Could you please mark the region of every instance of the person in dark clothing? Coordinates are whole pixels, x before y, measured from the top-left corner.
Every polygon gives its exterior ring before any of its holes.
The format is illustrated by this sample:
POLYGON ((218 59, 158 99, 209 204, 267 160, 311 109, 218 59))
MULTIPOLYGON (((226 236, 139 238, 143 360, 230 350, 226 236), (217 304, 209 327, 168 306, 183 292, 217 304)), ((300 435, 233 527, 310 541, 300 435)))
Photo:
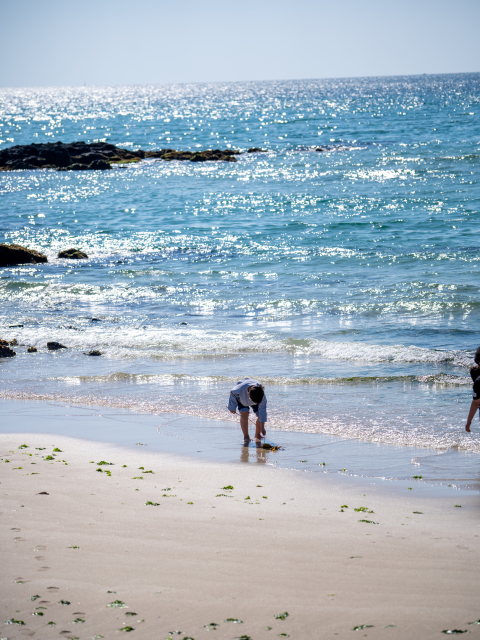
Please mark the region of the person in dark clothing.
POLYGON ((472 420, 476 412, 480 406, 480 346, 476 351, 474 358, 476 365, 470 369, 470 374, 472 378, 473 382, 473 399, 470 408, 465 428, 467 432, 470 432, 470 428, 472 420))

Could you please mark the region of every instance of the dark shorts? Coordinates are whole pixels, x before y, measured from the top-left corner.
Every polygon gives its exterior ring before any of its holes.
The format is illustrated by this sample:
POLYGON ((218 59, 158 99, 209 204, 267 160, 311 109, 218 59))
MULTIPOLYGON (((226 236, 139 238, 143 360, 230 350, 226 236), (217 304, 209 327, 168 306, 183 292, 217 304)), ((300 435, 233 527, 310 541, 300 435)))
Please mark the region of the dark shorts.
POLYGON ((251 408, 256 415, 258 415, 258 404, 256 404, 250 407, 243 405, 237 398, 237 405, 239 412, 249 412, 250 408, 251 408))

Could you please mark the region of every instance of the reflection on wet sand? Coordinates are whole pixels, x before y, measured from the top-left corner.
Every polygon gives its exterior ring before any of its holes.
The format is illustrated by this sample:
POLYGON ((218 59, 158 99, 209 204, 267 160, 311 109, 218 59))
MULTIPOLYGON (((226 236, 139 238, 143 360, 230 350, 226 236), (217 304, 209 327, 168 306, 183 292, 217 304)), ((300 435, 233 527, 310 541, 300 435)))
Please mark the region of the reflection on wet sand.
POLYGON ((262 442, 251 442, 241 448, 240 462, 248 463, 253 462, 253 457, 257 463, 266 463, 267 461, 266 450, 262 449, 262 442), (255 451, 255 454, 250 452, 255 451), (252 446, 250 449, 250 444, 252 446))

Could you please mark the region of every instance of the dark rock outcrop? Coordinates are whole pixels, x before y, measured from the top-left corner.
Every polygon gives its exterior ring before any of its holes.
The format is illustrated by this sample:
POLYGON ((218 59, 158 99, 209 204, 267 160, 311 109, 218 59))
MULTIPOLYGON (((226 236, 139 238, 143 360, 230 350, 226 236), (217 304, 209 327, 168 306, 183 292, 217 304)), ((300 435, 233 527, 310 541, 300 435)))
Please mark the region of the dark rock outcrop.
POLYGON ((84 355, 91 356, 100 356, 103 354, 98 350, 91 350, 90 352, 86 353, 84 353, 84 355))
POLYGON ((13 244, 12 245, 0 244, 0 266, 5 266, 21 264, 29 264, 44 263, 48 262, 47 257, 43 254, 31 249, 19 245, 13 244))
POLYGON ((69 248, 71 249, 64 250, 58 253, 58 258, 73 259, 87 259, 88 255, 78 249, 73 248, 69 248))
POLYGON ((47 342, 47 347, 49 350, 53 350, 66 349, 67 347, 58 342, 53 341, 51 342, 47 342))
POLYGON ((13 346, 18 345, 18 343, 16 339, 12 340, 13 341, 8 341, 0 339, 0 347, 7 346, 13 346))
POLYGON ((35 353, 37 352, 37 348, 33 347, 28 347, 27 352, 28 353, 35 353))
POLYGON ((254 147, 253 148, 249 148, 247 151, 247 153, 253 153, 262 152, 266 152, 266 150, 260 148, 254 147))
POLYGON ((0 346, 0 358, 12 357, 16 356, 16 352, 6 346, 0 346))
MULTIPOLYGON (((144 158, 153 158, 168 161, 176 160, 197 162, 218 161, 234 162, 241 151, 228 149, 212 149, 201 151, 179 151, 172 149, 149 150, 145 151, 141 150, 133 151, 118 147, 112 144, 104 142, 87 143, 83 142, 63 143, 36 143, 28 145, 18 145, 0 150, 0 170, 9 170, 49 168, 61 171, 94 170, 108 170, 115 164, 126 164, 140 161, 144 158)), ((257 148, 253 148, 248 151, 250 153, 263 150, 257 148)))

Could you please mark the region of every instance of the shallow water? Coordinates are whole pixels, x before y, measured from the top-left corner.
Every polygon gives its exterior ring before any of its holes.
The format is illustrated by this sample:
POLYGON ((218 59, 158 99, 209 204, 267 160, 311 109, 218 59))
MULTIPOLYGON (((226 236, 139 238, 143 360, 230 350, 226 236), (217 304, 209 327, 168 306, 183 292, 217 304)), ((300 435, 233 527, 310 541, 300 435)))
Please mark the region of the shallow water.
POLYGON ((477 496, 480 486, 480 462, 477 454, 450 448, 440 452, 419 448, 366 443, 323 434, 297 433, 274 429, 268 431, 267 442, 282 447, 275 452, 266 450, 253 441, 244 447, 241 429, 230 422, 164 412, 156 415, 134 412, 120 408, 83 406, 52 402, 13 401, 0 399, 0 431, 10 433, 23 433, 27 444, 29 433, 61 435, 97 442, 107 442, 129 448, 145 447, 146 452, 163 452, 212 462, 268 465, 276 468, 305 472, 311 480, 358 481, 373 483, 387 490, 415 491, 415 495, 430 488, 429 496, 450 496, 454 490, 468 491, 477 496))
POLYGON ((144 162, 107 172, 24 171, 0 173, 0 241, 20 243, 45 252, 50 264, 0 269, 0 337, 19 340, 17 359, 0 362, 2 396, 66 399, 151 411, 175 411, 225 420, 228 388, 245 374, 257 377, 267 385, 270 426, 296 432, 319 433, 389 444, 480 452, 480 421, 470 436, 463 431, 471 395, 468 367, 479 340, 478 242, 480 189, 478 183, 480 74, 368 79, 163 86, 0 90, 0 148, 36 141, 106 140, 128 148, 265 148, 268 153, 240 155, 237 163, 144 162), (89 253, 89 260, 74 263, 56 258, 57 251, 75 245, 89 253), (46 341, 55 339, 70 347, 65 353, 46 353, 46 341), (102 358, 87 358, 82 353, 95 347, 103 352, 102 358), (25 354, 26 345, 38 346, 39 354, 25 354))

